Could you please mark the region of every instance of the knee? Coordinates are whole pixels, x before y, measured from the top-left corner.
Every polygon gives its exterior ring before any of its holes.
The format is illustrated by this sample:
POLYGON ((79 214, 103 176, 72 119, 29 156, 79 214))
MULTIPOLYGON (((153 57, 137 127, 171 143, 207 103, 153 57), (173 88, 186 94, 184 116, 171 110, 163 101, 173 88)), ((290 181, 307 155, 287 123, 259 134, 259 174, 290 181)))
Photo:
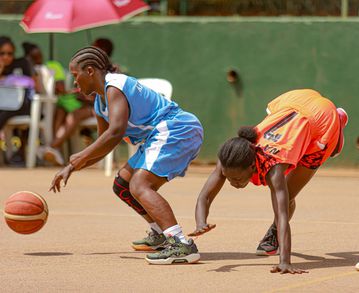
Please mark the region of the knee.
POLYGON ((124 193, 129 192, 129 183, 125 180, 119 176, 115 178, 113 185, 113 191, 117 196, 121 198, 122 197, 124 193))
POLYGON ((76 123, 76 118, 74 114, 73 113, 69 113, 69 115, 68 113, 65 120, 67 125, 72 125, 76 123))
POLYGON ((131 179, 131 180, 129 184, 129 189, 131 193, 135 198, 139 199, 145 193, 146 189, 145 185, 135 176, 131 179))
POLYGON ((115 178, 113 186, 113 190, 116 195, 124 202, 138 213, 141 215, 144 215, 148 213, 145 210, 137 200, 132 195, 129 189, 129 183, 121 177, 119 176, 115 178))

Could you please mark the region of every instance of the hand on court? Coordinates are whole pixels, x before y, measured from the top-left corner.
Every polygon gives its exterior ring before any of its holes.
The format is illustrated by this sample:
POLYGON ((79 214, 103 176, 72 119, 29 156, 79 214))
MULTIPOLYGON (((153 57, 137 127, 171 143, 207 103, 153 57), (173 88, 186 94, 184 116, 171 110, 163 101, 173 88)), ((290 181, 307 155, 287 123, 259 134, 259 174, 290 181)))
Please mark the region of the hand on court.
POLYGON ((64 185, 62 186, 66 186, 68 180, 71 174, 74 169, 72 165, 70 164, 69 164, 56 174, 51 184, 49 191, 54 191, 54 193, 59 192, 60 192, 61 185, 60 184, 62 180, 64 181, 64 185))
POLYGON ((197 226, 196 230, 193 232, 188 234, 188 236, 199 236, 203 234, 208 232, 216 227, 216 224, 206 224, 202 226, 197 226))
POLYGON ((272 268, 270 272, 273 273, 277 273, 284 274, 288 273, 293 274, 297 274, 308 273, 308 271, 297 268, 295 268, 290 264, 280 264, 273 267, 272 268))

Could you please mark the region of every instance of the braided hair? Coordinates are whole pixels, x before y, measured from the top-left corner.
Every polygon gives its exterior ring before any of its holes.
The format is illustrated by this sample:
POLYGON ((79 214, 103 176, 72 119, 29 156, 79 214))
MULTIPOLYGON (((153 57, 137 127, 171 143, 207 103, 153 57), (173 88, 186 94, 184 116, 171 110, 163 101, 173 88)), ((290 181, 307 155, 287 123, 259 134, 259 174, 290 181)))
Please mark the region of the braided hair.
POLYGON ((92 66, 96 68, 105 72, 109 72, 112 73, 116 71, 116 69, 111 63, 108 56, 104 51, 99 48, 93 46, 89 46, 81 49, 76 52, 71 59, 71 62, 75 62, 82 67, 80 68, 83 69, 88 66, 92 66))
POLYGON ((245 127, 241 127, 238 131, 238 137, 235 137, 228 140, 223 144, 218 153, 218 157, 221 163, 224 168, 240 168, 245 169, 252 165, 255 161, 256 152, 255 147, 258 137, 256 130, 252 127, 247 126, 245 127))

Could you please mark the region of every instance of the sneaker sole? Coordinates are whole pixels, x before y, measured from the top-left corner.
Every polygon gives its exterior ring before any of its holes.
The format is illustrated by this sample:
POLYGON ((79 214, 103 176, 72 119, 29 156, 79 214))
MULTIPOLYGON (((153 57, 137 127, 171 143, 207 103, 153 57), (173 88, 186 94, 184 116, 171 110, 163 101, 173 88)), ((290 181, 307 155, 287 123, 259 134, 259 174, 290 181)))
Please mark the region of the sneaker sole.
POLYGON ((337 108, 337 110, 339 110, 343 112, 344 112, 345 116, 346 114, 347 119, 346 124, 345 122, 344 126, 348 126, 347 125, 349 121, 349 117, 346 111, 342 108, 337 108))
POLYGON ((162 265, 181 264, 190 264, 197 263, 200 259, 200 255, 199 253, 195 253, 184 257, 170 257, 166 259, 155 259, 157 260, 146 258, 148 257, 145 258, 146 260, 149 264, 162 265))
POLYGON ((150 247, 152 246, 142 245, 131 245, 134 250, 137 251, 155 252, 156 250, 157 249, 150 247))
POLYGON ((267 252, 268 251, 260 250, 256 250, 256 253, 254 253, 258 256, 270 256, 279 255, 279 250, 275 250, 267 252))

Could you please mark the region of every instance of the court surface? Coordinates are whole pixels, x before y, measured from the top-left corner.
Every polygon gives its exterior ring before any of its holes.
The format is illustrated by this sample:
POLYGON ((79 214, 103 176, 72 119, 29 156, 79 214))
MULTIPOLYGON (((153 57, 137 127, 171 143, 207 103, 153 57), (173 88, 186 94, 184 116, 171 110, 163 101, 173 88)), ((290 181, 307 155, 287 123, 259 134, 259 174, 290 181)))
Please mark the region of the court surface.
MULTIPOLYGON (((237 190, 226 184, 212 205, 209 222, 217 224, 217 228, 195 240, 202 254, 200 263, 192 265, 156 266, 147 264, 144 259, 145 253, 131 251, 130 242, 144 236, 147 226, 139 216, 112 194, 112 178, 105 177, 102 170, 92 169, 73 174, 67 186, 61 194, 50 194, 47 190, 57 168, 28 170, 0 169, 0 206, 1 210, 8 195, 20 190, 32 190, 46 197, 50 212, 48 222, 42 230, 32 235, 19 235, 9 229, 4 221, 0 221, 0 292, 340 292, 359 292, 359 273, 353 267, 359 260, 359 170, 321 170, 297 198, 297 209, 291 224, 293 238, 292 249, 293 253, 292 262, 299 267, 310 270, 308 274, 298 275, 270 274, 270 267, 278 262, 278 257, 259 257, 254 254, 257 245, 273 219, 268 188, 250 186, 243 190, 237 190)), ((177 217, 185 232, 189 233, 195 228, 194 211, 197 196, 212 167, 191 167, 186 178, 175 179, 160 190, 172 206, 177 217)))

